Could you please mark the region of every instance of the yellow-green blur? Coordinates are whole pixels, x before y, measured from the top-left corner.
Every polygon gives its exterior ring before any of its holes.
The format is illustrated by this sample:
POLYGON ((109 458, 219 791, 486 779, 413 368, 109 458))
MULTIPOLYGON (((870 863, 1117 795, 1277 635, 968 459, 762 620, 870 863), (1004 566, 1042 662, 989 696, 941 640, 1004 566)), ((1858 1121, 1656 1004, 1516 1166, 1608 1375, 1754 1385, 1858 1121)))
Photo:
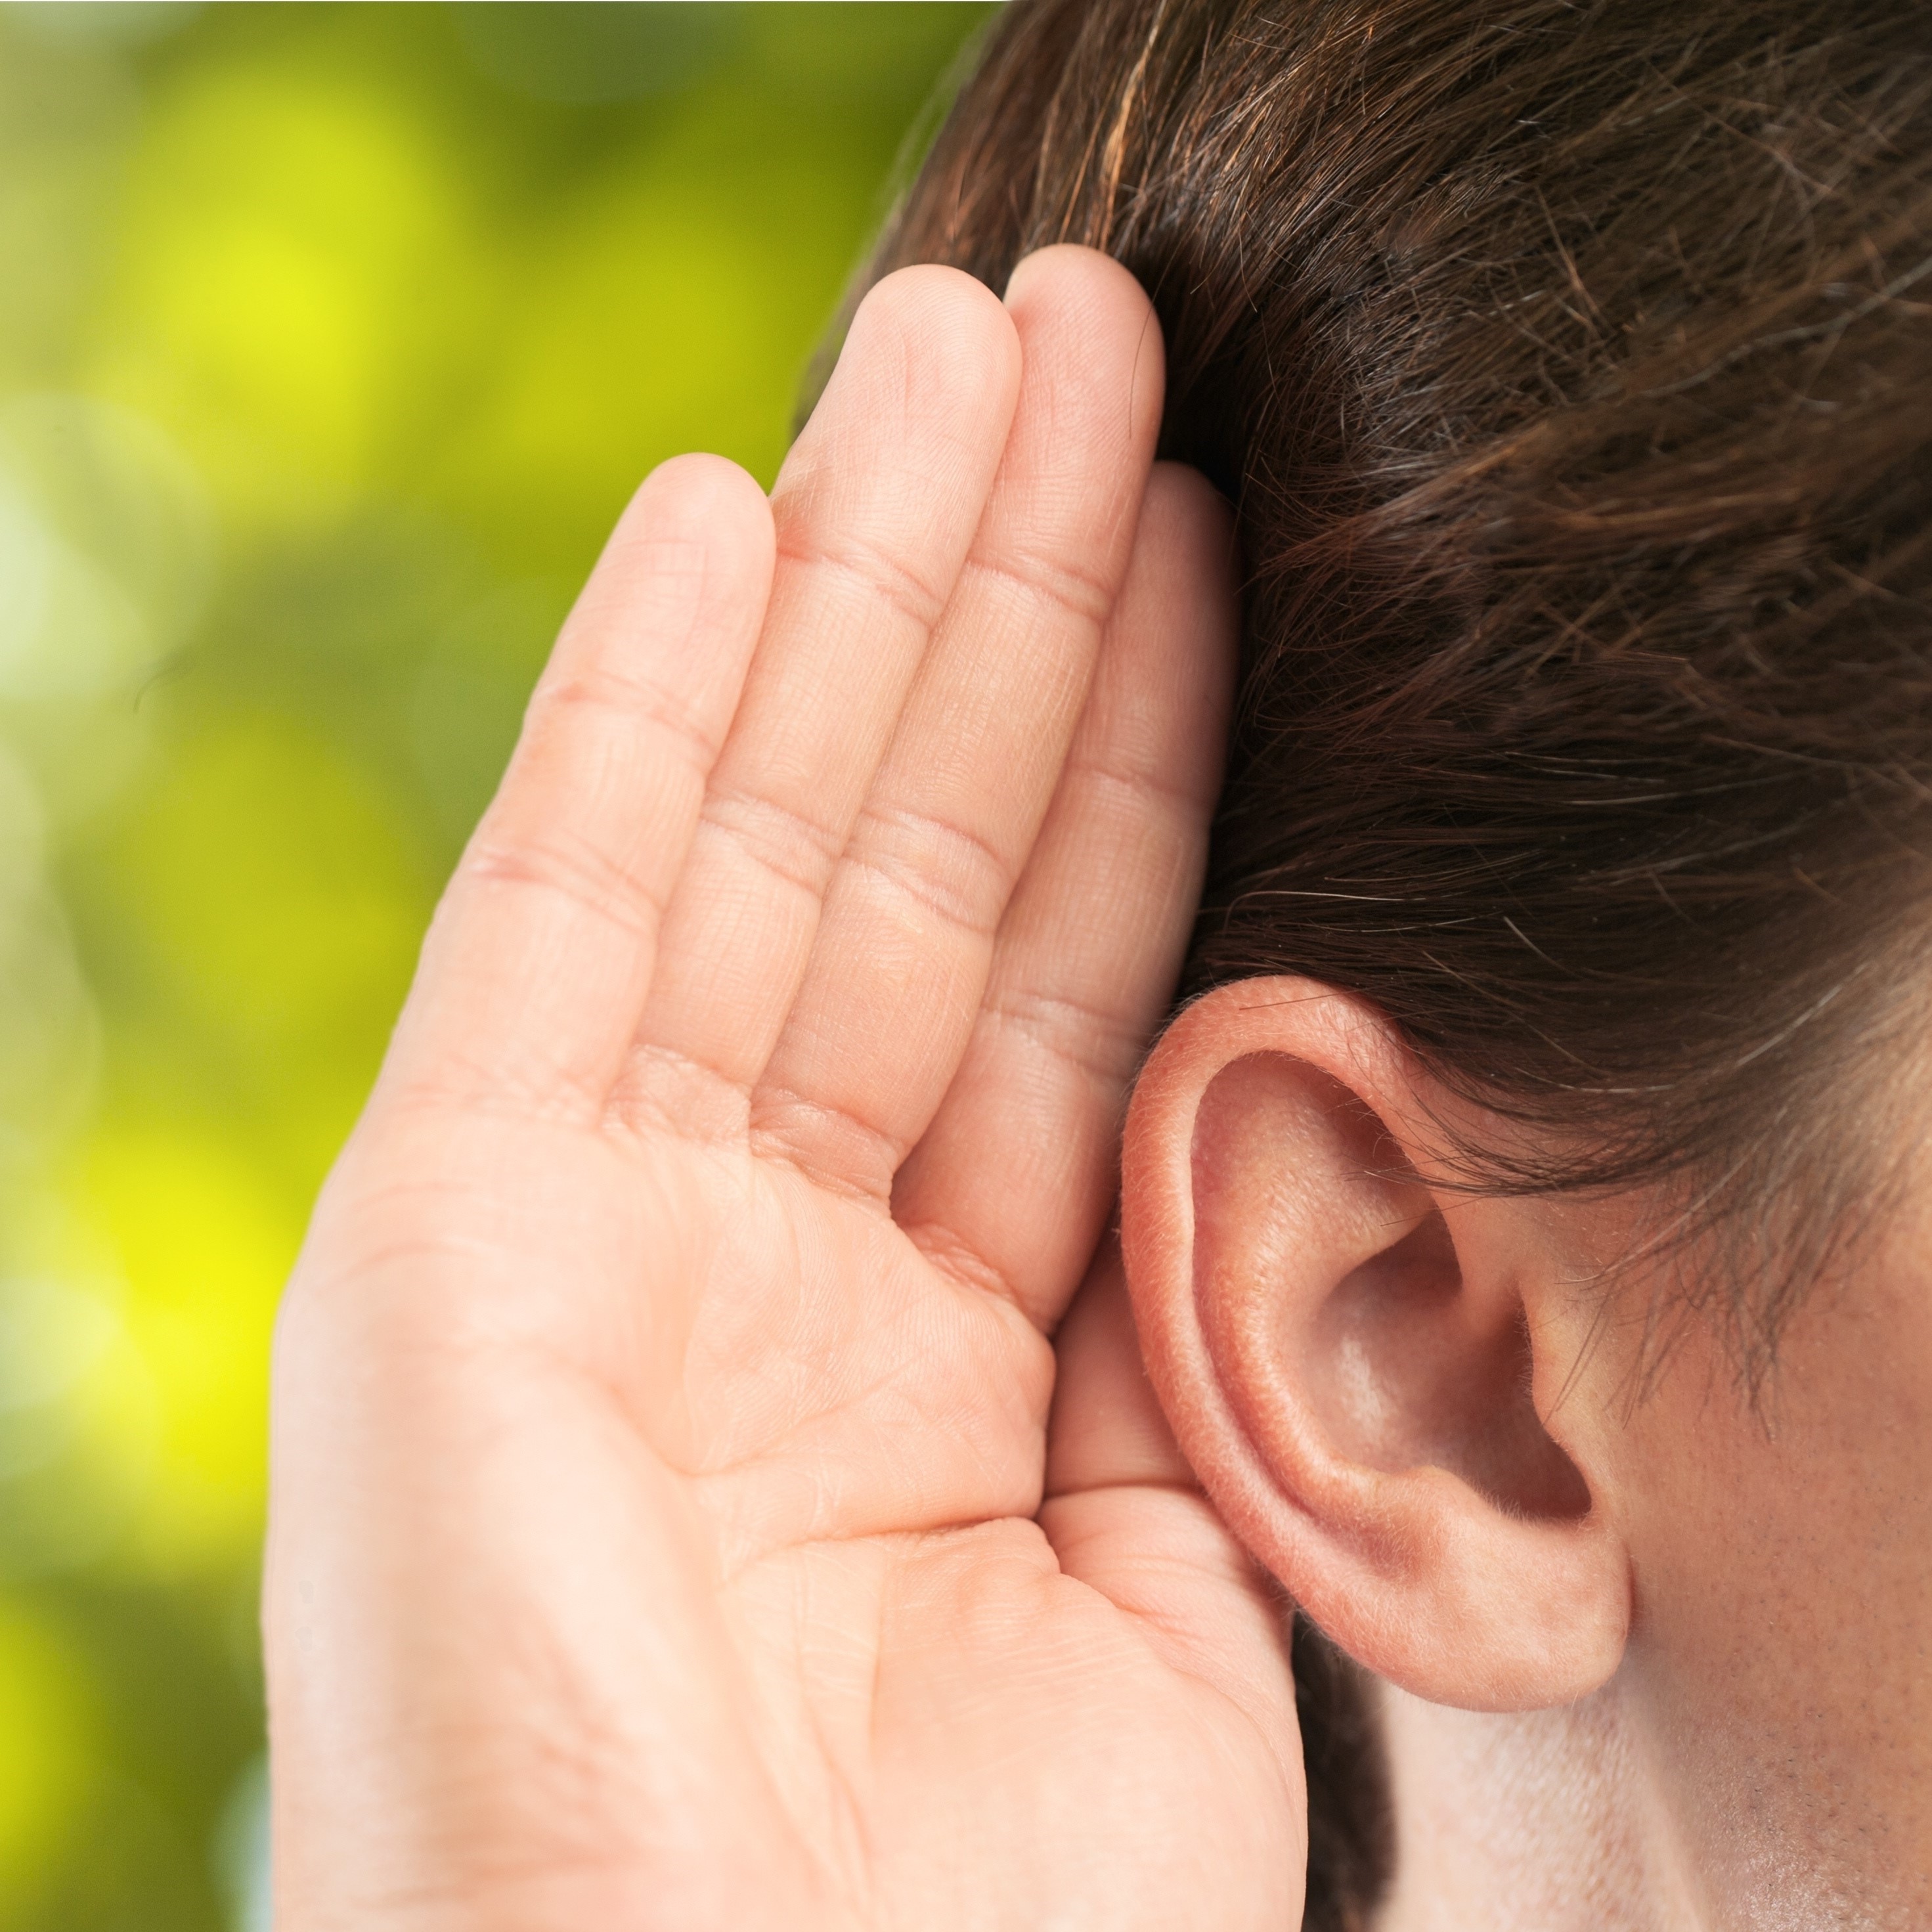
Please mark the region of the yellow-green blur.
POLYGON ((722 451, 770 481, 784 449, 800 376, 962 45, 986 18, 980 6, 50 5, 0 6, 0 1932, 261 1932, 262 1769, 254 1600, 264 1496, 266 1360, 275 1304, 316 1186, 371 1078, 440 880, 492 786, 550 637, 628 494, 654 462, 687 447, 722 451))

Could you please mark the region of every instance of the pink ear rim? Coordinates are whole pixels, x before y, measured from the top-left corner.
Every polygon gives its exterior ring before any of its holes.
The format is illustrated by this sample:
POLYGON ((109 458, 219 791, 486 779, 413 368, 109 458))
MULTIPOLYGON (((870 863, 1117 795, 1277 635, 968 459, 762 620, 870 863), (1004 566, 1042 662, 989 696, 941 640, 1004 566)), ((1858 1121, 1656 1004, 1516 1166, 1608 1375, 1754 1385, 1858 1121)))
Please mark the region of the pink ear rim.
POLYGON ((1307 1060, 1367 1098, 1394 1073, 1400 1046, 1360 1004, 1308 981, 1274 978, 1219 988, 1183 1010, 1151 1054, 1130 1104, 1122 1155, 1121 1252, 1148 1374, 1184 1453, 1232 1530, 1316 1623, 1366 1667, 1430 1702, 1489 1711, 1520 1711, 1573 1702, 1601 1686, 1620 1662, 1631 1626, 1631 1581, 1624 1553, 1600 1509, 1563 1522, 1516 1521, 1445 1471, 1424 1468, 1394 1474, 1312 1463, 1294 1447, 1308 1434, 1292 1424, 1258 1429, 1214 1347, 1196 1288, 1193 1130, 1209 1084, 1234 1059, 1274 1051, 1307 1060))

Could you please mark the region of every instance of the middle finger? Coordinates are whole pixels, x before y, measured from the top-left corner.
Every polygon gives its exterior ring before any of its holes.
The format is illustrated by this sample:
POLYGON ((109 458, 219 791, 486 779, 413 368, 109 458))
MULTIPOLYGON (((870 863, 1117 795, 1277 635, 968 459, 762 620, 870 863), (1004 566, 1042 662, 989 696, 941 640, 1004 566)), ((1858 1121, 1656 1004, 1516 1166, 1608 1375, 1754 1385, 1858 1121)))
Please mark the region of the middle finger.
POLYGON ((1159 328, 1147 298, 1127 270, 1095 250, 1058 246, 1030 256, 1015 271, 1006 298, 1022 345, 1021 397, 999 473, 966 562, 832 881, 800 994, 752 1099, 757 1140, 821 1179, 885 1198, 896 1168, 933 1115, 970 1034, 1000 920, 1045 817, 1090 682, 1101 636, 1126 570, 1162 412, 1162 364, 1159 328))

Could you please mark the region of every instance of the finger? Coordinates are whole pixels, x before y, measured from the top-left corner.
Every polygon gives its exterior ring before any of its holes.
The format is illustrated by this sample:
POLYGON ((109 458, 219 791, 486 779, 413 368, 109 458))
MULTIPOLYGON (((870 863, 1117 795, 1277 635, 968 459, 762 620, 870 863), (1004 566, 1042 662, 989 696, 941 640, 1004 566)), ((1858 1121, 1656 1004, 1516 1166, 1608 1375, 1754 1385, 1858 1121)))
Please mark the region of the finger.
POLYGON ((1048 1501, 1083 1492, 1125 1486, 1200 1488, 1162 1413, 1143 1363, 1117 1244, 1105 1242, 1084 1285, 1070 1306, 1055 1342, 1058 1372, 1048 1426, 1044 1494, 1048 1501))
POLYGON ((1019 382, 1019 344, 1003 308, 983 286, 955 270, 916 267, 888 278, 861 304, 832 381, 785 465, 773 497, 779 556, 766 630, 736 723, 713 774, 688 866, 666 922, 661 970, 643 1014, 620 1106, 652 1108, 692 1070, 746 1090, 766 1062, 796 993, 818 925, 821 897, 972 540, 1005 444, 1019 382))
POLYGON ((1163 464, 1150 478, 1132 566, 1104 646, 1091 698, 1040 842, 1009 911, 969 1048, 940 1108, 894 1186, 895 1217, 936 1261, 1010 1296, 1037 1324, 1051 1326, 1082 1276, 1113 1198, 1118 1126, 1132 1072, 1172 997, 1201 887, 1209 818, 1218 789, 1238 632, 1228 515, 1223 502, 1196 472, 1163 464))
POLYGON ((795 1007, 753 1096, 759 1140, 809 1168, 885 1197, 895 1170, 937 1106, 969 1036, 1002 914, 1047 810, 1090 684, 1103 628, 1126 571, 1161 411, 1162 369, 1159 328, 1145 296, 1125 269, 1092 250, 1058 247, 1031 256, 1016 270, 1006 298, 1023 349, 1021 397, 998 478, 959 580, 828 890, 815 949, 795 1007))
POLYGON ((1286 1608, 1279 1592, 1221 1521, 1179 1450, 1144 1370, 1117 1246, 1108 1242, 1068 1312, 1057 1344, 1058 1376, 1049 1427, 1045 1498, 1038 1517, 1064 1574, 1089 1586, 1139 1620, 1148 1640, 1173 1667, 1208 1684, 1256 1717, 1284 1778, 1294 1787, 1300 1774, 1286 1608))
POLYGON ((650 980, 662 915, 692 840, 706 778, 724 736, 764 616, 772 568, 773 535, 770 508, 754 480, 724 459, 693 455, 664 464, 638 490, 567 622, 536 692, 504 782, 472 839, 440 906, 384 1076, 389 1089, 428 1084, 449 1095, 491 1090, 542 1106, 600 1109, 631 1036, 650 980))

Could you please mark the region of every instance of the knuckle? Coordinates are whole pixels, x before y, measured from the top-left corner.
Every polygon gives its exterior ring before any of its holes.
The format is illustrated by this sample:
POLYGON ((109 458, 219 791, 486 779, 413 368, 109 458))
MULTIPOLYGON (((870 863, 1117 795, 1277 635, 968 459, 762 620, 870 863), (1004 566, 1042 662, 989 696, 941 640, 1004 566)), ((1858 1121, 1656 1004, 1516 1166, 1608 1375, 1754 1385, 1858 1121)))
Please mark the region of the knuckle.
POLYGON ((589 842, 558 830, 545 836, 527 836, 509 841, 480 836, 465 854, 460 871, 466 882, 483 887, 526 891, 555 898, 569 908, 619 928, 628 938, 645 939, 655 932, 662 908, 634 874, 589 842))
POLYGON ((1114 604, 1114 586, 1101 574, 1075 560, 1040 549, 1017 551, 1004 556, 976 555, 968 561, 968 571, 994 581, 1030 604, 1040 604, 1082 626, 1097 628, 1105 623, 1114 604))
POLYGON ((539 707, 559 718, 582 712, 614 720, 627 734, 647 729, 699 770, 707 769, 717 756, 722 742, 716 727, 707 724, 692 702, 678 698, 652 680, 623 672, 609 663, 596 662, 578 665, 544 682, 538 692, 539 707))
POLYGON ((802 892, 816 896, 823 890, 843 844, 837 832, 806 813, 770 797, 748 791, 716 788, 705 800, 701 822, 734 845, 761 869, 802 892))
POLYGON ((954 926, 982 936, 992 930, 1012 887, 1012 866, 981 836, 964 826, 911 810, 873 802, 863 808, 851 846, 852 860, 954 926))
POLYGON ((1090 794, 1096 806, 1107 800, 1114 802, 1126 817, 1142 819, 1168 816, 1190 824, 1213 806, 1214 794, 1175 784, 1151 760, 1142 762, 1077 754, 1069 761, 1066 781, 1090 794))
POLYGON ((866 600, 883 604, 900 620, 921 632, 932 630, 947 603, 947 587, 936 584, 908 562, 893 555, 889 548, 849 531, 805 542, 794 537, 781 547, 784 560, 851 586, 866 600))
POLYGON ((754 1095, 750 1141, 758 1156, 790 1166, 817 1186, 877 1207, 889 1201, 892 1178, 908 1151, 903 1142, 885 1128, 846 1107, 776 1087, 765 1087, 754 1095))
POLYGON ((1016 989, 991 999, 987 1009, 993 1019, 1088 1079, 1109 1085, 1124 1081, 1131 1071, 1144 1045, 1144 1029, 1124 1014, 1072 996, 1016 989))

